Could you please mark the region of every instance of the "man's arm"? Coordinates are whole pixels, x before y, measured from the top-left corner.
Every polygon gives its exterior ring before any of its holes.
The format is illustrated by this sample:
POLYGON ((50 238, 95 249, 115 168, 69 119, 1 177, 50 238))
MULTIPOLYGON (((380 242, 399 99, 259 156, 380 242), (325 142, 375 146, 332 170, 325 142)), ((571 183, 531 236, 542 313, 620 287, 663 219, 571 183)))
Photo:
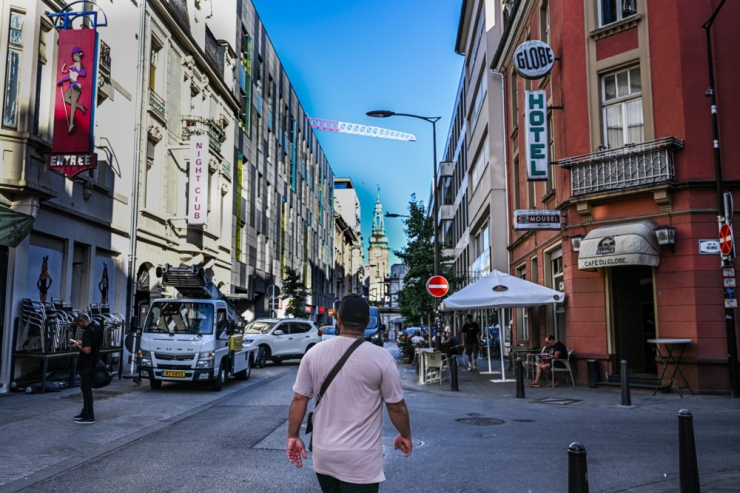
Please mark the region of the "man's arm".
POLYGON ((300 428, 308 406, 309 398, 298 393, 294 393, 294 397, 291 403, 289 413, 289 419, 288 436, 286 448, 287 459, 298 468, 302 467, 302 459, 306 459, 307 455, 305 449, 305 445, 299 436, 300 428))
POLYGON ((386 403, 390 420, 399 432, 399 436, 395 438, 394 449, 400 449, 405 457, 409 456, 412 452, 413 445, 411 439, 411 430, 408 409, 404 399, 395 403, 386 403))

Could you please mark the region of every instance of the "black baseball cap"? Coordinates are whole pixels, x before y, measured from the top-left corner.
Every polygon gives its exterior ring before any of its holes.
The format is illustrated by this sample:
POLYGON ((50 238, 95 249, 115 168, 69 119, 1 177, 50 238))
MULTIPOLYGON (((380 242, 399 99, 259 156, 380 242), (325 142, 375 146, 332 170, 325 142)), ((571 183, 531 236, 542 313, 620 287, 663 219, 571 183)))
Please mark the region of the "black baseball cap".
POLYGON ((366 326, 369 321, 369 306, 366 300, 362 297, 356 294, 349 294, 342 298, 338 307, 338 314, 342 321, 342 322, 353 325, 364 325, 366 326))

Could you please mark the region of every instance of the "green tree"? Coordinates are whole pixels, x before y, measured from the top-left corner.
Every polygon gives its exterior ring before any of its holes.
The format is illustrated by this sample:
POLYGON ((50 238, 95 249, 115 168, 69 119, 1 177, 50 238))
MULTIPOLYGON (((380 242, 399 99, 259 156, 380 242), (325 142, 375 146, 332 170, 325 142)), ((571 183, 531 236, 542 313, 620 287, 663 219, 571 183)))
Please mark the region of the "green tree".
POLYGON ((288 301, 287 307, 285 312, 287 317, 302 318, 308 318, 309 314, 303 309, 305 299, 311 292, 305 285, 301 279, 299 272, 286 265, 280 298, 288 301))
POLYGON ((404 248, 393 253, 403 262, 407 269, 404 279, 404 286, 398 293, 399 308, 404 319, 415 325, 419 322, 420 316, 433 310, 435 305, 434 298, 426 292, 426 283, 433 274, 434 270, 433 232, 433 220, 427 214, 423 203, 416 200, 413 194, 408 209, 410 218, 404 220, 407 243, 404 248))
MULTIPOLYGON (((426 284, 430 277, 434 276, 434 227, 433 218, 429 216, 423 203, 418 201, 413 194, 408 209, 410 217, 404 221, 406 228, 407 244, 402 250, 393 252, 402 261, 408 270, 404 278, 404 286, 398 293, 399 308, 404 319, 416 325, 423 315, 425 324, 427 319, 426 315, 434 311, 436 305, 435 300, 427 291, 426 284)), ((439 273, 446 277, 451 285, 459 279, 450 277, 451 272, 441 264, 439 273)), ((453 257, 440 255, 440 263, 450 261, 453 257)))

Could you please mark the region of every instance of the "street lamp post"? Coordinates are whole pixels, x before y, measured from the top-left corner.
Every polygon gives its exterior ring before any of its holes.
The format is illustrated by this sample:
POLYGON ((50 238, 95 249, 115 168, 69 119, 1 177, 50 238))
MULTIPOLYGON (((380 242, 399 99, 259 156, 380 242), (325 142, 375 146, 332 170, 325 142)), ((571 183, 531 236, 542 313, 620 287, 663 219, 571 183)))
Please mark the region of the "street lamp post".
MULTIPOLYGON (((437 162, 436 139, 436 123, 442 117, 426 117, 412 114, 398 113, 387 110, 376 110, 365 113, 371 117, 382 118, 386 118, 394 116, 402 116, 420 119, 432 123, 433 129, 433 195, 434 209, 433 207, 434 247, 434 275, 439 275, 439 246, 438 223, 437 223, 439 208, 437 197, 437 162)), ((392 216, 388 215, 388 217, 396 217, 396 215, 392 216)))

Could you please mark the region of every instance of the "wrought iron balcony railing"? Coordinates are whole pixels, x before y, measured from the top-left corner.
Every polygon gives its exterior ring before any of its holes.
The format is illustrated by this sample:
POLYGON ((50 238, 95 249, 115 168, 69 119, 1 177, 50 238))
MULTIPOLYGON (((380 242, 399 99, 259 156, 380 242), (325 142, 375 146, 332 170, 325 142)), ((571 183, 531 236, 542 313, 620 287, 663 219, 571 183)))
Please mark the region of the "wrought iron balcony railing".
POLYGON ((158 114, 164 118, 166 117, 166 105, 165 100, 161 97, 154 91, 150 89, 149 92, 149 104, 153 110, 155 110, 158 114))
POLYGON ((226 139, 225 134, 217 124, 211 120, 206 118, 195 116, 187 115, 182 117, 182 122, 183 126, 182 137, 184 141, 188 141, 191 135, 200 135, 207 134, 209 138, 209 145, 212 149, 220 154, 222 144, 226 139))
POLYGON ((668 137, 627 146, 618 149, 606 150, 560 160, 557 164, 571 170, 572 195, 583 195, 611 190, 622 189, 663 182, 670 182, 675 179, 674 152, 683 148, 683 141, 675 137, 668 137))

